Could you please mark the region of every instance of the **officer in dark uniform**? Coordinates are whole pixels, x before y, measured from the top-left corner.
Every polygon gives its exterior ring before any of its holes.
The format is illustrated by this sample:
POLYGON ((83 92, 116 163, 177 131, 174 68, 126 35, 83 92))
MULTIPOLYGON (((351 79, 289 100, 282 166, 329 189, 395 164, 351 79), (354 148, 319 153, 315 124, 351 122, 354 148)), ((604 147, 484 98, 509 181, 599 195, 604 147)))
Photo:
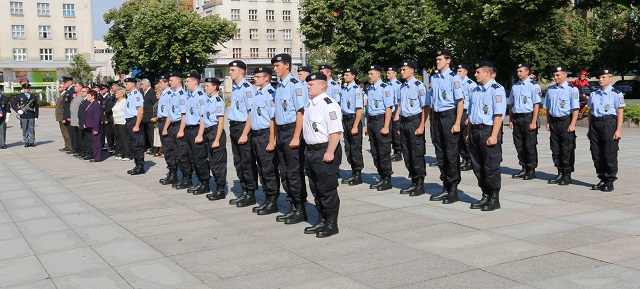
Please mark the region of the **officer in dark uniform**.
MULTIPOLYGON (((305 143, 302 137, 302 120, 305 106, 308 100, 308 96, 304 91, 305 86, 290 73, 291 65, 291 56, 287 54, 279 54, 270 59, 279 82, 276 89, 275 100, 275 119, 277 127, 277 144, 279 163, 279 169, 282 185, 292 204, 290 211, 279 218, 296 217, 289 222, 302 221, 296 208, 304 208, 306 203, 307 195, 304 173, 304 158, 305 143)), ((264 207, 264 213, 273 213, 278 211, 277 204, 277 199, 273 199, 271 205, 264 207)))
MULTIPOLYGON (((371 153, 373 157, 373 162, 381 179, 376 184, 372 184, 369 188, 381 191, 391 189, 391 175, 393 174, 390 155, 392 139, 390 132, 391 132, 392 108, 394 104, 394 93, 391 86, 388 85, 381 80, 381 76, 383 69, 381 66, 375 64, 368 66, 368 73, 370 85, 368 92, 367 115, 367 121, 371 153)), ((345 105, 343 101, 340 105, 345 105)))
POLYGON ((0 111, 2 111, 2 116, 0 116, 0 149, 5 149, 7 148, 6 143, 6 128, 7 124, 6 124, 9 120, 10 115, 11 117, 11 105, 9 99, 4 94, 3 96, 0 92, 0 111))
MULTIPOLYGON (((277 199, 280 189, 280 183, 278 171, 278 161, 276 147, 275 99, 274 101, 275 89, 271 86, 270 81, 272 70, 266 67, 257 67, 254 72, 254 83, 258 88, 252 103, 253 105, 251 109, 252 145, 253 152, 256 156, 262 189, 266 197, 264 202, 259 206, 253 208, 253 213, 264 214, 265 206, 269 205, 268 199, 277 199)), ((299 212, 303 218, 306 214, 305 208, 300 208, 299 212)), ((278 219, 275 220, 286 223, 288 219, 278 219)))
POLYGON ((207 149, 209 166, 216 183, 216 190, 211 194, 205 196, 211 201, 217 200, 225 198, 225 189, 227 173, 227 166, 226 133, 224 129, 225 102, 219 94, 221 83, 217 78, 205 78, 206 106, 204 117, 205 133, 205 145, 207 149))
POLYGON ((106 116, 105 125, 105 137, 108 144, 107 150, 112 154, 116 154, 118 140, 117 138, 116 129, 113 117, 113 106, 116 104, 117 100, 115 97, 115 95, 113 87, 115 86, 119 87, 117 81, 110 81, 106 86, 108 90, 107 96, 105 96, 105 101, 101 104, 103 104, 103 109, 106 116))
POLYGON ((562 64, 554 68, 553 75, 556 84, 549 87, 546 93, 544 106, 547 110, 547 122, 546 129, 550 132, 550 146, 552 153, 553 162, 558 171, 558 175, 553 179, 547 182, 551 184, 568 185, 571 183, 571 174, 574 170, 576 137, 575 130, 579 107, 579 92, 577 88, 569 84, 566 80, 568 68, 562 64))
POLYGON ((24 147, 35 147, 35 123, 39 113, 38 98, 30 93, 30 89, 31 85, 28 83, 22 84, 23 93, 17 95, 11 104, 14 111, 19 114, 21 129, 22 127, 24 147))
POLYGON ((340 135, 343 129, 341 121, 341 108, 334 100, 326 94, 327 78, 323 73, 315 73, 307 76, 308 92, 311 98, 306 105, 303 123, 304 138, 308 145, 306 151, 306 168, 309 179, 309 185, 315 201, 319 214, 318 222, 314 225, 303 230, 306 235, 315 233, 318 238, 328 237, 339 233, 338 220, 340 201, 337 190, 338 184, 339 168, 342 157, 340 145, 340 135))
POLYGON ((386 69, 387 85, 391 86, 392 90, 394 94, 394 104, 392 108, 392 114, 393 116, 391 125, 392 145, 393 152, 391 156, 391 161, 402 161, 401 144, 401 139, 399 131, 400 117, 399 110, 397 109, 399 105, 400 92, 400 88, 402 84, 397 78, 397 74, 398 70, 395 66, 390 66, 386 69))
POLYGON ((513 140, 518 155, 519 163, 523 169, 519 172, 511 177, 516 178, 520 178, 524 180, 530 180, 536 178, 535 169, 538 163, 537 146, 538 123, 537 122, 541 99, 541 91, 535 80, 531 79, 530 74, 530 66, 526 63, 519 63, 516 68, 519 81, 513 84, 509 97, 511 105, 509 126, 513 131, 513 140))
POLYGON ((327 95, 331 97, 339 103, 341 102, 340 98, 341 86, 340 84, 333 80, 333 75, 332 77, 333 70, 332 66, 328 65, 320 65, 319 68, 319 72, 323 73, 327 77, 328 85, 326 92, 327 95))
POLYGON ((600 89, 591 93, 588 101, 588 105, 591 109, 589 116, 589 130, 588 135, 590 142, 590 149, 599 182, 591 187, 594 190, 600 190, 604 192, 610 192, 614 190, 613 182, 617 179, 619 142, 621 138, 621 134, 624 115, 624 108, 626 105, 623 93, 612 87, 613 75, 613 71, 606 68, 599 71, 596 75, 599 79, 600 89))
POLYGON ((109 87, 104 84, 99 84, 100 87, 99 96, 102 100, 100 103, 101 116, 100 123, 100 127, 102 134, 101 142, 102 144, 103 150, 110 151, 109 146, 113 146, 107 140, 111 138, 110 134, 111 132, 111 126, 108 121, 109 117, 106 112, 107 105, 115 98, 109 93, 109 87), (107 144, 107 146, 104 145, 107 144))
POLYGON ((411 196, 418 196, 424 194, 424 179, 426 175, 426 171, 424 157, 426 152, 424 130, 425 132, 425 121, 429 114, 430 110, 430 99, 427 95, 427 87, 421 82, 416 79, 414 75, 417 68, 416 63, 411 61, 405 61, 401 63, 400 74, 405 81, 401 86, 398 110, 400 114, 400 131, 402 150, 405 165, 409 173, 412 183, 409 187, 400 191, 400 194, 408 194, 411 196))
POLYGON ((184 137, 187 143, 186 149, 182 152, 180 162, 183 171, 187 171, 184 168, 185 164, 190 167, 193 162, 195 169, 199 181, 198 185, 188 188, 187 192, 196 195, 204 194, 210 192, 209 179, 211 178, 209 173, 210 169, 207 157, 207 151, 204 140, 204 129, 205 131, 204 117, 206 106, 206 96, 200 87, 200 83, 201 75, 196 72, 191 72, 186 75, 185 83, 188 93, 184 122, 184 137))
POLYGON ((500 208, 499 197, 501 186, 500 164, 502 159, 502 124, 503 114, 506 110, 506 94, 504 88, 492 79, 493 66, 491 62, 481 61, 475 65, 476 69, 475 75, 479 85, 473 91, 469 99, 468 116, 468 138, 473 170, 482 191, 482 199, 478 202, 471 204, 470 208, 485 211, 492 211, 500 208))
POLYGON ((460 149, 461 161, 461 166, 460 164, 461 171, 467 171, 472 169, 471 160, 468 145, 466 140, 468 133, 466 122, 468 118, 468 100, 470 95, 473 90, 477 85, 475 82, 468 77, 469 67, 465 64, 459 64, 456 71, 458 75, 462 79, 462 83, 464 99, 464 110, 463 115, 461 121, 461 127, 459 145, 460 149))
POLYGON ((127 133, 129 140, 130 149, 135 162, 135 168, 126 172, 131 175, 145 174, 144 165, 143 134, 140 130, 140 125, 142 120, 143 110, 143 98, 140 92, 136 88, 137 79, 133 78, 125 78, 125 88, 128 93, 124 111, 124 115, 126 122, 127 133))
POLYGON ((457 186, 461 180, 460 172, 459 146, 461 122, 464 109, 463 81, 456 73, 450 69, 451 57, 451 53, 448 49, 437 50, 436 65, 437 71, 430 78, 431 85, 430 94, 433 112, 432 120, 433 136, 433 142, 440 171, 440 178, 443 182, 443 189, 441 193, 430 198, 433 201, 442 201, 443 204, 450 204, 458 201, 458 195, 457 186))
POLYGON ((347 160, 351 167, 352 175, 348 178, 342 180, 342 184, 356 185, 362 183, 361 171, 364 167, 362 151, 362 127, 361 122, 364 104, 363 100, 364 96, 363 92, 355 82, 357 75, 357 70, 352 67, 346 67, 343 72, 343 77, 346 84, 342 90, 340 96, 341 101, 340 104, 343 117, 342 118, 344 133, 345 152, 347 160))
POLYGON ((78 124, 79 129, 78 133, 79 139, 79 146, 81 147, 79 155, 77 157, 78 159, 89 160, 94 158, 93 155, 90 138, 91 139, 90 133, 86 129, 86 111, 90 104, 89 99, 88 101, 89 96, 90 88, 86 86, 82 88, 80 96, 83 98, 79 106, 78 115, 78 124))
MULTIPOLYGON (((183 74, 180 72, 172 72, 168 75, 170 91, 167 102, 168 102, 167 115, 163 128, 162 137, 164 141, 163 146, 165 158, 169 172, 167 178, 159 180, 161 184, 166 185, 171 184, 174 188, 179 187, 183 189, 188 188, 191 184, 191 176, 190 172, 182 172, 182 180, 178 181, 177 171, 180 166, 180 157, 178 145, 178 140, 177 136, 182 122, 182 112, 185 108, 187 94, 183 87, 182 82, 183 74)), ((165 111, 162 107, 158 111, 165 111)))
POLYGON ((164 185, 178 183, 177 168, 175 165, 175 159, 171 159, 171 155, 167 155, 168 142, 171 142, 169 134, 165 135, 163 133, 169 114, 171 111, 171 103, 170 103, 173 92, 169 83, 170 74, 164 74, 159 77, 157 89, 162 91, 160 99, 158 101, 157 112, 156 116, 157 120, 158 128, 160 135, 161 144, 163 148, 163 152, 165 161, 169 170, 165 178, 159 180, 160 183, 164 185))

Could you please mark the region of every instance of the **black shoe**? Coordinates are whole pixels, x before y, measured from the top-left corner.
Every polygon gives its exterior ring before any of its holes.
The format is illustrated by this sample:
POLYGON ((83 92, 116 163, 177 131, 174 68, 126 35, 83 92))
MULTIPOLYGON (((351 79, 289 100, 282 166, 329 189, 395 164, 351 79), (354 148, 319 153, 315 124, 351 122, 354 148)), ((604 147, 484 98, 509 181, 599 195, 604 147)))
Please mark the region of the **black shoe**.
POLYGON ((303 204, 294 203, 294 212, 288 218, 284 219, 284 223, 287 224, 294 224, 302 222, 307 221, 307 216, 304 202, 303 204))
POLYGON ((25 143, 24 145, 25 149, 27 147, 29 147, 29 143, 25 143))
POLYGON ((6 145, 2 145, 1 147, 0 145, 0 149, 7 149, 7 146, 6 145))
POLYGON ((136 175, 145 174, 144 166, 142 165, 136 165, 136 166, 132 172, 131 175, 136 175))
POLYGON ((499 190, 493 190, 489 195, 489 200, 481 207, 481 211, 493 211, 497 209, 500 209, 499 196, 499 190))
POLYGON ((377 187, 377 191, 383 191, 388 190, 392 188, 391 179, 390 175, 385 177, 382 177, 382 181, 384 181, 377 187))
POLYGON ((349 185, 352 186, 360 184, 362 184, 362 182, 361 171, 357 170, 355 170, 351 178, 348 182, 349 185))
POLYGON ((516 174, 512 175, 512 178, 523 178, 526 174, 527 172, 526 168, 523 167, 521 171, 516 174))
POLYGON ((410 192, 409 196, 414 197, 419 196, 425 194, 424 187, 424 178, 418 178, 415 183, 415 187, 414 187, 413 191, 410 192))
POLYGON ((536 178, 535 169, 527 169, 526 173, 522 177, 523 180, 531 180, 536 178))
POLYGON ((267 203, 263 209, 261 209, 257 210, 256 214, 259 215, 266 215, 275 213, 279 212, 279 210, 277 202, 278 195, 274 195, 269 195, 265 198, 267 203))
POLYGON ((206 196, 208 200, 213 201, 223 199, 227 198, 226 197, 224 191, 225 184, 217 184, 216 186, 216 190, 211 193, 212 194, 207 194, 206 196))
POLYGON ((487 191, 484 189, 482 189, 482 198, 478 202, 470 204, 470 209, 480 209, 487 203, 489 199, 489 194, 485 192, 487 191))
POLYGON ((309 227, 305 227, 304 232, 306 234, 315 234, 322 229, 325 225, 325 218, 323 213, 319 212, 318 220, 317 221, 314 225, 309 227))
POLYGON ((88 161, 91 163, 100 162, 103 160, 96 160, 92 159, 88 161))
POLYGON ((338 234, 339 233, 338 222, 338 211, 331 213, 326 213, 326 218, 324 227, 317 231, 316 236, 318 238, 323 238, 338 234))
POLYGON ((257 204, 256 203, 255 194, 255 190, 247 190, 247 194, 244 199, 240 200, 237 201, 236 204, 237 207, 245 207, 253 205, 257 204))
POLYGON ((470 161, 465 161, 464 164, 461 165, 460 170, 463 171, 468 171, 472 170, 472 166, 470 161))
POLYGON ((572 180, 571 177, 571 173, 565 173, 564 172, 563 177, 558 184, 559 185, 563 186, 571 184, 572 180))
POLYGON ((402 161, 401 160, 403 159, 402 155, 399 151, 395 151, 394 154, 390 155, 392 156, 390 157, 392 162, 402 161))
POLYGON ((607 182, 599 189, 603 192, 610 192, 614 190, 614 186, 612 182, 607 182))
POLYGON ((355 175, 355 171, 352 171, 352 172, 351 176, 347 178, 342 180, 341 183, 344 184, 349 184, 349 182, 353 179, 355 175))
POLYGON ((183 177, 181 182, 176 185, 175 189, 178 190, 188 189, 188 188, 193 186, 193 183, 191 178, 191 174, 190 173, 188 174, 183 174, 183 177))
POLYGON ((408 187, 406 189, 402 189, 400 190, 400 194, 410 194, 415 190, 416 186, 415 180, 414 182, 412 179, 412 184, 408 187))
POLYGON ((560 183, 560 182, 563 178, 563 174, 559 169, 558 174, 555 178, 548 181, 548 184, 556 184, 560 183))
POLYGON ((90 160, 94 158, 91 156, 86 156, 82 159, 85 160, 90 160))
POLYGON ((448 191, 449 193, 446 198, 441 202, 444 204, 452 204, 458 201, 458 195, 457 184, 452 184, 449 189, 448 191))
POLYGON ((243 188, 242 195, 234 199, 229 200, 229 205, 231 205, 236 206, 238 201, 245 199, 247 196, 247 190, 243 188))
MULTIPOLYGON (((288 218, 292 215, 294 214, 295 208, 293 201, 291 201, 289 211, 288 210, 285 214, 276 216, 276 222, 284 222, 286 218, 288 218)), ((259 207, 254 207, 254 213, 256 213, 258 209, 263 209, 267 202, 265 200, 265 203, 259 207)))
POLYGON ((200 180, 200 182, 199 187, 193 190, 192 193, 194 195, 199 195, 208 193, 212 190, 210 190, 209 180, 207 179, 205 180, 200 180))
POLYGON ((370 185, 370 189, 376 189, 383 183, 383 179, 382 178, 375 184, 370 185))
POLYGON ((36 147, 36 144, 34 143, 30 143, 30 147, 36 147))
POLYGON ((429 163, 429 166, 432 167, 438 166, 438 162, 437 161, 435 162, 429 163))
POLYGON ((200 181, 195 185, 193 185, 187 188, 187 193, 192 194, 202 186, 202 183, 200 181))
POLYGON ((430 197, 430 201, 442 201, 445 199, 446 199, 449 194, 449 193, 447 190, 446 185, 445 185, 440 193, 436 195, 434 195, 430 197))
POLYGON ((601 190, 601 189, 605 184, 605 182, 601 180, 597 183, 598 184, 593 185, 591 189, 594 190, 601 190))
POLYGON ((74 155, 78 152, 77 151, 72 149, 72 150, 65 152, 68 154, 74 155))
POLYGON ((167 175, 164 179, 160 179, 159 182, 163 185, 167 185, 174 184, 178 183, 177 170, 173 169, 170 169, 168 174, 167 175))

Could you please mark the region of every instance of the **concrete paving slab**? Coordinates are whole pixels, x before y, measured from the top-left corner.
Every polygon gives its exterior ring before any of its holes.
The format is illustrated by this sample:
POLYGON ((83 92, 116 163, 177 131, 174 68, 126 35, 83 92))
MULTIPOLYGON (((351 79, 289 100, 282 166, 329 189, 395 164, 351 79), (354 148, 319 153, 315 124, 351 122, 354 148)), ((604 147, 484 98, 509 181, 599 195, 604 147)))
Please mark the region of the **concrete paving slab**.
POLYGON ((566 275, 541 281, 535 282, 533 286, 540 288, 548 288, 550 289, 557 288, 614 288, 618 289, 637 288, 640 281, 640 271, 635 270, 615 265, 608 265, 593 269, 566 275))
POLYGON ((2 248, 0 251, 0 260, 12 259, 22 257, 34 255, 34 253, 29 246, 29 244, 22 238, 14 238, 10 239, 0 240, 0 248, 2 248))
POLYGON ((36 235, 68 230, 70 229, 58 216, 54 217, 18 222, 16 224, 20 230, 24 235, 36 235))
POLYGON ((138 239, 129 239, 115 242, 111 242, 106 244, 101 244, 92 246, 93 249, 108 263, 112 266, 116 266, 155 259, 157 259, 165 256, 144 242, 138 239))
POLYGON ((568 252, 611 263, 618 262, 634 258, 640 257, 640 236, 629 236, 631 237, 622 238, 584 246, 570 249, 567 250, 568 252))
POLYGON ((29 235, 24 236, 35 253, 39 254, 71 249, 78 248, 87 247, 87 244, 72 230, 65 231, 61 231, 38 235, 29 235))
POLYGON ((114 267, 117 272, 135 288, 155 288, 159 289, 168 288, 179 288, 197 285, 201 283, 199 280, 177 265, 173 262, 166 258, 156 259, 114 267))
POLYGON ((98 254, 89 247, 85 247, 81 248, 78 248, 42 254, 38 255, 40 260, 50 276, 52 277, 56 277, 80 273, 98 269, 108 268, 109 266, 98 254))
POLYGON ((48 279, 50 280, 44 280, 33 282, 26 283, 18 285, 6 287, 2 287, 4 288, 9 289, 56 289, 56 287, 53 283, 52 280, 48 279))
POLYGON ((482 270, 473 270, 425 281, 411 284, 396 288, 409 289, 425 289, 462 288, 494 289, 507 288, 523 288, 521 289, 529 288, 533 289, 534 287, 525 286, 527 287, 520 287, 519 283, 497 275, 492 274, 482 270))
POLYGON ((0 260, 0 278, 0 283, 4 286, 9 286, 45 280, 49 276, 36 256, 28 256, 19 258, 4 260, 0 260))

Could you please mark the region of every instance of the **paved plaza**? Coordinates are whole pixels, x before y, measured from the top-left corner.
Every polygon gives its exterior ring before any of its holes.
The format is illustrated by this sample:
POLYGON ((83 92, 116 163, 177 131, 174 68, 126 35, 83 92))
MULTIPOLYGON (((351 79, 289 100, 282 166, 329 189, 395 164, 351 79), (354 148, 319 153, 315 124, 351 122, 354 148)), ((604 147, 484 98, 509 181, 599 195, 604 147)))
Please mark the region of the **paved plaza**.
MULTIPOLYGON (((429 195, 440 192, 437 168, 427 167, 426 195, 414 198, 398 194, 399 189, 410 185, 403 162, 394 162, 393 190, 380 192, 367 188, 377 177, 369 154, 365 153, 364 184, 352 187, 340 185, 341 206, 338 235, 323 240, 301 233, 308 223, 289 225, 275 222, 275 215, 257 216, 248 209, 228 206, 229 198, 214 202, 160 185, 157 181, 166 173, 164 159, 145 155, 147 174, 133 177, 125 173, 135 164, 110 158, 101 163, 82 161, 58 151, 63 144, 52 109, 42 109, 36 130, 37 148, 23 148, 18 121, 13 116, 8 131, 9 149, 0 151, 0 288, 7 288, 295 288, 640 288, 640 187, 637 182, 640 168, 640 129, 624 129, 620 146, 619 179, 612 194, 589 190, 596 179, 584 127, 578 128, 576 171, 572 186, 548 185, 546 181, 555 175, 548 142, 549 132, 540 130, 538 179, 530 181, 514 180, 509 176, 519 170, 510 130, 506 126, 502 172, 501 209, 492 213, 467 209, 481 194, 472 171, 462 173, 461 202, 450 205, 429 201, 429 195)), ((239 194, 229 146, 229 195, 239 194)), ((347 178, 349 166, 343 159, 341 175, 347 178)), ((433 161, 433 147, 429 144, 427 162, 433 161)), ((311 222, 315 222, 317 212, 309 205, 311 222)), ((282 212, 287 208, 283 191, 280 198, 282 212)), ((260 190, 259 201, 265 198, 260 190)))

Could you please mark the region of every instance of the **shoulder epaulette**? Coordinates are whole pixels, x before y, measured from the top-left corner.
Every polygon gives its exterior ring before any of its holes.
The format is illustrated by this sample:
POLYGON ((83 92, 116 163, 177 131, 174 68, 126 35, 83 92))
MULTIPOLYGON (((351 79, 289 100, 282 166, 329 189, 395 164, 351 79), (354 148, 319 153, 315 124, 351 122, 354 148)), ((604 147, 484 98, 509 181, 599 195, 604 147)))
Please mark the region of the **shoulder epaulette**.
POLYGON ((397 80, 396 81, 397 84, 401 84, 401 82, 397 80))
POLYGON ((179 92, 180 95, 183 95, 184 93, 183 89, 182 91, 181 89, 179 92))
POLYGON ((269 94, 270 92, 270 94, 274 92, 273 89, 269 89, 268 92, 269 94))
POLYGON ((291 78, 291 82, 295 84, 297 84, 299 81, 297 79, 293 78, 291 78))
POLYGON ((217 95, 216 100, 219 102, 223 100, 218 96, 217 95))
POLYGON ((496 83, 494 83, 493 85, 492 83, 492 87, 497 89, 498 88, 502 87, 501 86, 500 84, 496 83))
POLYGON ((387 85, 388 84, 382 83, 379 85, 383 88, 385 88, 387 85))
POLYGON ((329 97, 325 97, 324 100, 325 100, 327 104, 331 104, 332 102, 332 101, 329 97))
POLYGON ((248 88, 249 86, 250 88, 250 84, 246 82, 242 84, 244 85, 243 86, 248 88))
POLYGON ((354 84, 353 88, 355 89, 360 88, 358 86, 354 84))
POLYGON ((198 91, 198 95, 203 95, 202 91, 198 91))
POLYGON ((530 80, 532 84, 537 84, 537 81, 532 79, 530 80))
POLYGON ((423 84, 419 81, 416 81, 415 84, 416 86, 420 86, 418 85, 423 84))
POLYGON ((450 73, 451 76, 456 76, 457 75, 456 72, 452 71, 450 73))
POLYGON ((615 88, 612 88, 612 91, 615 93, 622 93, 620 91, 615 88))
POLYGON ((472 84, 474 82, 470 79, 467 80, 468 84, 472 84))
POLYGON ((331 84, 334 85, 339 85, 334 81, 332 79, 331 84))
POLYGON ((568 82, 568 86, 572 88, 575 87, 575 86, 569 83, 568 82))

